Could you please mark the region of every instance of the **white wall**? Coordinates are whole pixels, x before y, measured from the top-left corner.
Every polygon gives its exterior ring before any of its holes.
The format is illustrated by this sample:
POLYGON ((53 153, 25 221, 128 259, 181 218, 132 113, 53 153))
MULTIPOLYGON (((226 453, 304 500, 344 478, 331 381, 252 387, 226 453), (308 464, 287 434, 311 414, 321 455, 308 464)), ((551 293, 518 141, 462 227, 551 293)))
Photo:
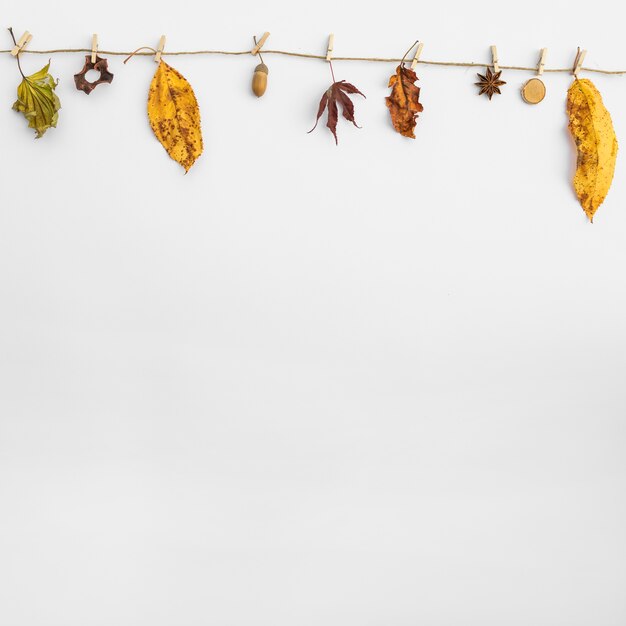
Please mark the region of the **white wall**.
MULTIPOLYGON (((147 126, 145 103, 154 63, 109 57, 115 80, 87 97, 74 89, 72 75, 83 67, 80 55, 53 55, 52 66, 63 107, 58 128, 37 142, 11 106, 19 78, 13 59, 0 54, 0 329, 0 623, 10 626, 124 626, 215 625, 302 626, 622 626, 626 621, 625 391, 626 264, 625 155, 620 156, 612 191, 590 226, 570 189, 574 157, 563 110, 569 75, 547 75, 548 97, 536 108, 522 103, 518 88, 530 75, 505 71, 505 93, 491 102, 476 95, 474 69, 420 67, 424 111, 413 142, 392 132, 383 100, 393 65, 336 62, 337 77, 353 81, 369 98, 356 101, 360 131, 340 121, 338 149, 325 127, 307 135, 330 74, 324 62, 268 56, 270 87, 261 101, 248 92, 255 60, 249 57, 179 57, 171 61, 193 84, 202 109, 206 152, 188 176, 169 159, 147 126)), ((280 1, 190 4, 161 2, 42 3, 5 6, 2 24, 34 33, 32 48, 86 46, 97 30, 103 48, 125 49, 154 44, 165 31, 170 49, 248 48, 252 34, 270 30, 269 48, 323 52, 329 31, 336 32, 336 55, 400 55, 417 36, 425 40, 424 59, 487 61, 490 43, 498 44, 502 64, 534 64, 540 47, 549 46, 548 66, 569 66, 578 44, 587 48, 590 67, 626 68, 622 10, 615 2, 437 2, 414 5, 280 1)), ((626 147, 626 79, 593 76, 626 147)), ((46 58, 29 55, 22 61, 29 72, 40 68, 46 58)))

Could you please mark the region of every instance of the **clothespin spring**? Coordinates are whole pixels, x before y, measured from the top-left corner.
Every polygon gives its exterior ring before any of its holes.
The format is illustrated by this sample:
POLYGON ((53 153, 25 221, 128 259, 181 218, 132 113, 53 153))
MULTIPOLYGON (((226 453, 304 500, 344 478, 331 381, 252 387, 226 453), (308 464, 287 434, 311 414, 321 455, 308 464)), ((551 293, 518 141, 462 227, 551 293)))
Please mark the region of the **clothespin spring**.
POLYGON ((160 38, 154 60, 156 63, 160 63, 166 41, 166 36, 162 35, 160 38))
POLYGON ((9 30, 14 42, 14 47, 11 51, 11 56, 17 57, 24 49, 32 39, 32 35, 26 30, 17 42, 13 33, 12 27, 9 30))
POLYGON ((492 59, 492 63, 493 69, 496 74, 500 71, 498 56, 497 47, 494 45, 491 46, 492 59))
POLYGON ((97 33, 92 35, 91 58, 91 65, 95 65, 97 59, 98 45, 98 37, 97 33))

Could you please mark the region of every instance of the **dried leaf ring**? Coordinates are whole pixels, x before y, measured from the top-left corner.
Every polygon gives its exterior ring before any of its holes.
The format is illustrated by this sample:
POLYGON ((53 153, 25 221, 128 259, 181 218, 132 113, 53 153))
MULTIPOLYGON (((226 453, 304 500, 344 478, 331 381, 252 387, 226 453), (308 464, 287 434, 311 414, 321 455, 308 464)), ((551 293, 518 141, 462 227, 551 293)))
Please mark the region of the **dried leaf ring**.
POLYGON ((522 97, 527 104, 537 104, 543 100, 546 94, 546 89, 545 85, 541 79, 534 77, 527 81, 523 86, 521 92, 522 97))
POLYGON ((99 84, 112 82, 114 75, 108 71, 108 61, 96 55, 96 63, 91 63, 91 55, 85 55, 85 64, 80 73, 74 75, 75 83, 77 89, 82 91, 89 95, 99 84), (86 79, 86 75, 90 70, 94 70, 100 72, 99 78, 95 81, 91 82, 86 79))

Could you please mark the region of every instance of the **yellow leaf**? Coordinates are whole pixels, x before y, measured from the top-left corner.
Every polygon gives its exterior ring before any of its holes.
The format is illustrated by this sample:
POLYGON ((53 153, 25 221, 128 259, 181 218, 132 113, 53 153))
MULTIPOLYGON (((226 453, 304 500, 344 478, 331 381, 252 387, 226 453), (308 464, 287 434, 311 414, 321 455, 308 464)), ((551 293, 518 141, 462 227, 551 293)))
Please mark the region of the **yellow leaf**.
POLYGON ((568 91, 567 108, 569 120, 569 128, 577 147, 577 167, 573 182, 580 203, 591 222, 597 209, 603 202, 610 188, 614 174, 618 146, 610 115, 603 103, 601 95, 589 79, 575 79, 568 91))
POLYGON ((187 81, 178 71, 161 61, 151 83, 148 99, 148 115, 153 132, 171 157, 188 171, 203 151, 203 143, 202 139, 199 107, 191 85, 187 81))

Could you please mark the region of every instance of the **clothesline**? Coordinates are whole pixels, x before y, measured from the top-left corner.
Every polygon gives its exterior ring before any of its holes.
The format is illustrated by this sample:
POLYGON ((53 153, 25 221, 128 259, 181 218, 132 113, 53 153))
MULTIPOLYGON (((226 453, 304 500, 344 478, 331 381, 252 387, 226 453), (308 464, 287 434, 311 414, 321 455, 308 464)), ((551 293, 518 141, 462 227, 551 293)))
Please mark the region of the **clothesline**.
MULTIPOLYGON (((214 55, 239 56, 252 54, 251 50, 236 51, 218 50, 196 50, 194 51, 164 51, 161 56, 214 55)), ((482 68, 491 66, 490 62, 479 63, 475 62, 433 61, 420 59, 417 64, 423 65, 453 67, 475 67, 482 68)), ((391 63, 399 63, 404 59, 389 57, 377 57, 333 56, 332 61, 353 61, 391 63)), ((41 50, 23 49, 20 54, 32 54, 45 55, 67 53, 89 53, 93 51, 89 48, 56 48, 58 49, 41 50)), ((263 49, 263 55, 278 55, 309 59, 326 60, 325 55, 277 50, 263 49)), ((580 71, 610 75, 626 75, 626 70, 610 70, 582 67, 580 71)), ((537 67, 531 67, 499 64, 500 69, 517 71, 536 72, 537 67)), ((129 56, 132 51, 99 50, 99 54, 113 56, 129 56)), ((572 73, 572 68, 550 68, 546 67, 543 71, 547 73, 572 73)), ((154 52, 135 52, 136 56, 154 56, 154 52)), ((0 54, 10 54, 10 49, 0 50, 0 54)))

